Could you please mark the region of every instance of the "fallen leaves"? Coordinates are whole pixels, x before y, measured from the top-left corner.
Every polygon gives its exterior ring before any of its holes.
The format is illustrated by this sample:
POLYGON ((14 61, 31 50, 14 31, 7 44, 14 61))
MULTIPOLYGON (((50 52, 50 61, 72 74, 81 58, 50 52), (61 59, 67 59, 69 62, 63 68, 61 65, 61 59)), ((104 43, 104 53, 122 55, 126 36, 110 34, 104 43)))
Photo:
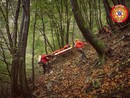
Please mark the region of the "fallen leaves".
MULTIPOLYGON (((35 85, 36 85, 34 93, 35 93, 43 98, 45 98, 47 97, 48 89, 51 98, 92 98, 98 98, 97 96, 101 95, 105 96, 107 94, 111 94, 115 91, 125 90, 125 88, 130 87, 130 68, 125 67, 126 62, 130 61, 129 56, 127 56, 130 52, 129 50, 123 50, 123 45, 119 47, 117 47, 117 51, 115 48, 115 56, 111 58, 104 64, 102 68, 98 68, 94 66, 94 62, 96 58, 94 53, 96 52, 92 49, 91 50, 87 55, 89 58, 86 65, 78 61, 79 59, 79 53, 76 52, 76 50, 72 51, 73 52, 72 55, 67 55, 67 59, 66 57, 60 57, 59 56, 58 61, 54 61, 54 62, 52 65, 53 69, 52 69, 54 72, 52 74, 40 76, 37 79, 36 77, 35 85)), ((104 98, 108 98, 106 97, 101 97, 104 98)))

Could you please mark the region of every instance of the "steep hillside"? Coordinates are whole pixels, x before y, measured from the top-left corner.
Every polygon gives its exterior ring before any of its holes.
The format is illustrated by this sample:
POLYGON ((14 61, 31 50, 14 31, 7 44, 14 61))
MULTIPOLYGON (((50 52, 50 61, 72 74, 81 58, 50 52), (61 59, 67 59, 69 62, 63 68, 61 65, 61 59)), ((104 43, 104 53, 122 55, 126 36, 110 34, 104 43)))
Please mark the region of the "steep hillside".
POLYGON ((39 98, 130 98, 130 88, 129 90, 130 84, 130 33, 130 29, 128 29, 121 32, 120 30, 118 33, 110 35, 102 34, 100 36, 109 47, 108 48, 110 52, 110 56, 107 60, 105 64, 103 66, 99 66, 97 55, 94 49, 88 44, 85 46, 84 51, 86 52, 87 60, 83 63, 80 59, 81 54, 74 48, 71 50, 59 56, 53 61, 50 63, 51 67, 51 71, 49 74, 41 75, 36 77, 35 82, 35 89, 34 94, 39 98))

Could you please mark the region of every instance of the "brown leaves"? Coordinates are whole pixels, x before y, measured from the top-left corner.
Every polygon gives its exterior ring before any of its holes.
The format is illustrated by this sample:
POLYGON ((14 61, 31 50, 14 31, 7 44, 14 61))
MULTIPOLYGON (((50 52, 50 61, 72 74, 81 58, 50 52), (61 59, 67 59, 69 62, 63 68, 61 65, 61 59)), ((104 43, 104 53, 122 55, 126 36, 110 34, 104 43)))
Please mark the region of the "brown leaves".
MULTIPOLYGON (((46 85, 50 82, 51 84, 51 88, 49 94, 50 92, 50 97, 55 98, 74 98, 72 97, 81 98, 99 98, 96 96, 102 95, 111 94, 115 91, 125 90, 125 88, 130 87, 130 68, 128 68, 125 66, 126 62, 129 63, 129 53, 130 55, 129 49, 124 49, 123 45, 121 46, 117 45, 115 49, 114 47, 114 57, 108 59, 101 69, 97 66, 93 66, 95 62, 96 57, 95 52, 92 47, 90 47, 89 51, 87 50, 88 48, 87 47, 83 48, 89 52, 87 53, 88 59, 86 64, 80 63, 79 62, 79 53, 76 53, 76 50, 71 51, 73 52, 72 55, 67 54, 66 53, 67 57, 63 57, 59 56, 55 62, 53 62, 52 67, 53 73, 48 75, 38 77, 36 81, 35 80, 36 88, 35 92, 40 96, 48 97, 47 96, 47 89, 46 85)), ((101 97, 104 98, 109 98, 107 97, 101 97)), ((115 39, 114 37, 113 40, 115 39)))
POLYGON ((98 96, 100 94, 111 93, 116 90, 119 90, 125 87, 130 86, 130 68, 128 68, 125 70, 119 71, 121 70, 115 70, 118 69, 114 66, 113 68, 111 65, 111 67, 107 64, 106 63, 102 69, 92 69, 91 68, 92 72, 89 77, 91 78, 86 82, 86 79, 88 79, 88 75, 86 78, 86 74, 88 71, 88 69, 86 73, 86 66, 79 66, 81 67, 75 66, 77 67, 64 66, 64 69, 61 69, 59 66, 60 70, 60 71, 52 74, 39 77, 37 81, 37 90, 34 92, 40 96, 46 96, 47 90, 46 84, 47 85, 50 81, 51 83, 50 95, 54 97, 62 97, 66 98, 71 97, 87 98, 98 98, 95 96, 98 96), (102 75, 102 77, 98 77, 101 75, 102 75), (110 73, 110 75, 107 74, 110 73))

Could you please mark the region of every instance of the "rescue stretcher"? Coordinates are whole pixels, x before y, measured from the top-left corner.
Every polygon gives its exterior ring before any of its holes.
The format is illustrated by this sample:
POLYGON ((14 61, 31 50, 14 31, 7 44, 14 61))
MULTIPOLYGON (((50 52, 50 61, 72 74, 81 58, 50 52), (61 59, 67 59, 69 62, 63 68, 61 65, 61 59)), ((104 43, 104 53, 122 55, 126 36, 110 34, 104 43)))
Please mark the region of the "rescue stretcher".
MULTIPOLYGON (((63 48, 55 51, 49 55, 56 56, 57 56, 66 52, 72 49, 74 47, 67 47, 69 48, 63 49, 63 48)), ((41 55, 39 55, 38 57, 38 61, 39 63, 41 59, 41 55)))
POLYGON ((68 47, 70 48, 65 49, 54 54, 54 56, 56 56, 61 54, 71 49, 72 49, 72 47, 68 47))

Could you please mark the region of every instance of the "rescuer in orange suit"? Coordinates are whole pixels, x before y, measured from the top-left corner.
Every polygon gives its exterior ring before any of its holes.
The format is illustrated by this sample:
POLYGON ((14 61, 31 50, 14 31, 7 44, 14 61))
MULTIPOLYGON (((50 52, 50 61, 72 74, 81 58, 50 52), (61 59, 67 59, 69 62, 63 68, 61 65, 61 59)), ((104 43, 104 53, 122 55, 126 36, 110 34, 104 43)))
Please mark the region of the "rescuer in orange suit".
POLYGON ((50 67, 48 63, 48 62, 51 58, 53 56, 49 55, 43 54, 41 55, 40 55, 39 59, 38 64, 42 66, 44 71, 44 73, 45 75, 47 71, 49 74, 49 71, 50 67))
POLYGON ((81 58, 82 60, 86 60, 87 58, 85 54, 85 53, 82 48, 83 48, 86 43, 87 42, 81 42, 83 41, 76 40, 75 42, 75 46, 82 55, 81 58))

